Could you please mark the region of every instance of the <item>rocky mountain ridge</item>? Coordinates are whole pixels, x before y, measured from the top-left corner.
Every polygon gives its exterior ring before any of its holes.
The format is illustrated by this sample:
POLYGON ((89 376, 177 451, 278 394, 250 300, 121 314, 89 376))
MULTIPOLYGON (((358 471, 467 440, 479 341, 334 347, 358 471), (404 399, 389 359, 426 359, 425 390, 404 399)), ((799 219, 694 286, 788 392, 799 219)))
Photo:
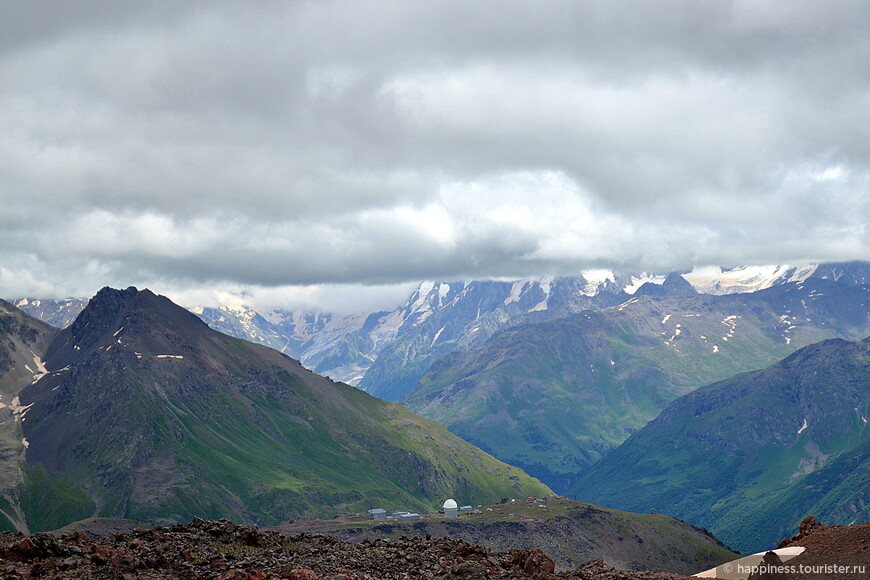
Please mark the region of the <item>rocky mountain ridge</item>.
POLYGON ((435 363, 402 402, 414 412, 443 424, 454 432, 505 461, 520 466, 563 494, 570 494, 572 482, 607 452, 655 417, 673 399, 705 384, 773 364, 801 347, 832 337, 859 339, 870 334, 870 288, 811 278, 804 283, 790 283, 747 294, 710 295, 636 296, 615 307, 517 326, 502 331, 472 349, 452 353, 435 363))
MULTIPOLYGON (((191 309, 218 331, 272 347, 301 361, 310 370, 359 387, 386 400, 398 401, 437 359, 456 350, 464 350, 482 342, 498 330, 529 321, 552 319, 586 310, 618 305, 633 296, 674 291, 670 284, 679 284, 682 294, 694 292, 716 295, 753 292, 778 285, 815 278, 830 279, 857 286, 870 281, 870 262, 793 266, 754 266, 730 268, 697 268, 689 272, 665 274, 651 273, 621 273, 608 270, 587 270, 576 276, 508 281, 423 282, 401 307, 385 312, 347 314, 287 311, 276 309, 260 312, 245 306, 196 307, 191 309)), ((61 329, 70 323, 88 301, 77 299, 58 301, 25 298, 12 301, 16 306, 61 329)))

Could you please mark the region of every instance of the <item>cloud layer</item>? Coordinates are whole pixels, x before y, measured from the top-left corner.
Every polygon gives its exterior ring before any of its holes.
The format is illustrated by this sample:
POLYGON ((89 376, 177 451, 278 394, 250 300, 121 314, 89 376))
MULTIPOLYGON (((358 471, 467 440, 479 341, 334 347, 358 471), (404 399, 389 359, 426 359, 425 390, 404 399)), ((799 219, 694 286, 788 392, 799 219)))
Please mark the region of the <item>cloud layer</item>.
POLYGON ((600 2, 588 1, 399 3, 368 1, 235 2, 14 2, 0 26, 0 296, 89 294, 104 284, 138 284, 182 293, 225 288, 282 289, 311 297, 310 288, 374 286, 389 290, 414 280, 525 276, 575 272, 583 268, 669 269, 701 264, 776 263, 870 258, 870 36, 870 7, 862 1, 600 2))

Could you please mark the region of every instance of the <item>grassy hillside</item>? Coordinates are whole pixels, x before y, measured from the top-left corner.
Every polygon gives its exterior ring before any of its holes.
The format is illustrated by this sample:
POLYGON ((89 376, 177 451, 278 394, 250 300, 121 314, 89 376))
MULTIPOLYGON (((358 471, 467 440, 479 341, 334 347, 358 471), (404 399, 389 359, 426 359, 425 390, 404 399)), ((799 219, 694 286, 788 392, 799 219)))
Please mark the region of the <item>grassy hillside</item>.
POLYGON ((793 534, 795 523, 811 513, 829 523, 852 523, 870 518, 870 427, 870 339, 852 343, 837 339, 807 347, 763 371, 748 373, 705 387, 673 402, 660 416, 612 452, 581 479, 571 492, 593 501, 627 510, 654 508, 708 528, 727 543, 744 552, 771 548, 782 538, 793 534))
POLYGON ((295 361, 275 351, 214 332, 193 315, 148 291, 105 291, 53 344, 48 355, 51 373, 21 393, 22 404, 31 405, 23 431, 29 443, 26 458, 30 477, 23 496, 35 498, 47 493, 51 502, 25 502, 30 531, 56 528, 86 516, 112 516, 157 523, 184 521, 196 516, 274 525, 290 519, 364 510, 374 502, 392 501, 409 509, 429 509, 449 496, 464 494, 476 503, 549 492, 548 487, 453 436, 444 428, 358 390, 309 373, 295 361), (80 513, 89 504, 93 513, 80 513))

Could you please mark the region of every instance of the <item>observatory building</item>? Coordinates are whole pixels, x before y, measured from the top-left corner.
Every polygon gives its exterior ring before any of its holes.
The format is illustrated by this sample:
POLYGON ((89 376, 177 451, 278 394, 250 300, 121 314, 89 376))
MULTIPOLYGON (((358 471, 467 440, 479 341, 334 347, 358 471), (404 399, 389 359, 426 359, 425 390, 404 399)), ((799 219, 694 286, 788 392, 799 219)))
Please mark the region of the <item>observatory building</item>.
POLYGON ((452 498, 446 500, 443 505, 444 517, 447 518, 457 518, 458 505, 456 501, 452 498))

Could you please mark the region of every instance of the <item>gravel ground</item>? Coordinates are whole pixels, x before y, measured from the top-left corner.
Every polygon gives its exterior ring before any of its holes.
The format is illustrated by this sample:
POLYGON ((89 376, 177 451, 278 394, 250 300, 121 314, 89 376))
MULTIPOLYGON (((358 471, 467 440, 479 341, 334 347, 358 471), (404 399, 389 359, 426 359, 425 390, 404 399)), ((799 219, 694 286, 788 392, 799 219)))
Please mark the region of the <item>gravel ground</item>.
POLYGON ((598 560, 590 561, 573 570, 556 572, 554 561, 538 549, 495 551, 452 538, 404 537, 397 540, 378 540, 353 543, 318 535, 282 536, 275 532, 263 532, 254 527, 243 527, 224 520, 210 521, 195 519, 192 523, 115 533, 106 538, 91 538, 78 531, 58 537, 48 534, 0 534, 0 578, 143 579, 294 580, 432 579, 437 578, 554 580, 558 579, 607 580, 679 580, 686 577, 674 574, 617 570, 598 560))

